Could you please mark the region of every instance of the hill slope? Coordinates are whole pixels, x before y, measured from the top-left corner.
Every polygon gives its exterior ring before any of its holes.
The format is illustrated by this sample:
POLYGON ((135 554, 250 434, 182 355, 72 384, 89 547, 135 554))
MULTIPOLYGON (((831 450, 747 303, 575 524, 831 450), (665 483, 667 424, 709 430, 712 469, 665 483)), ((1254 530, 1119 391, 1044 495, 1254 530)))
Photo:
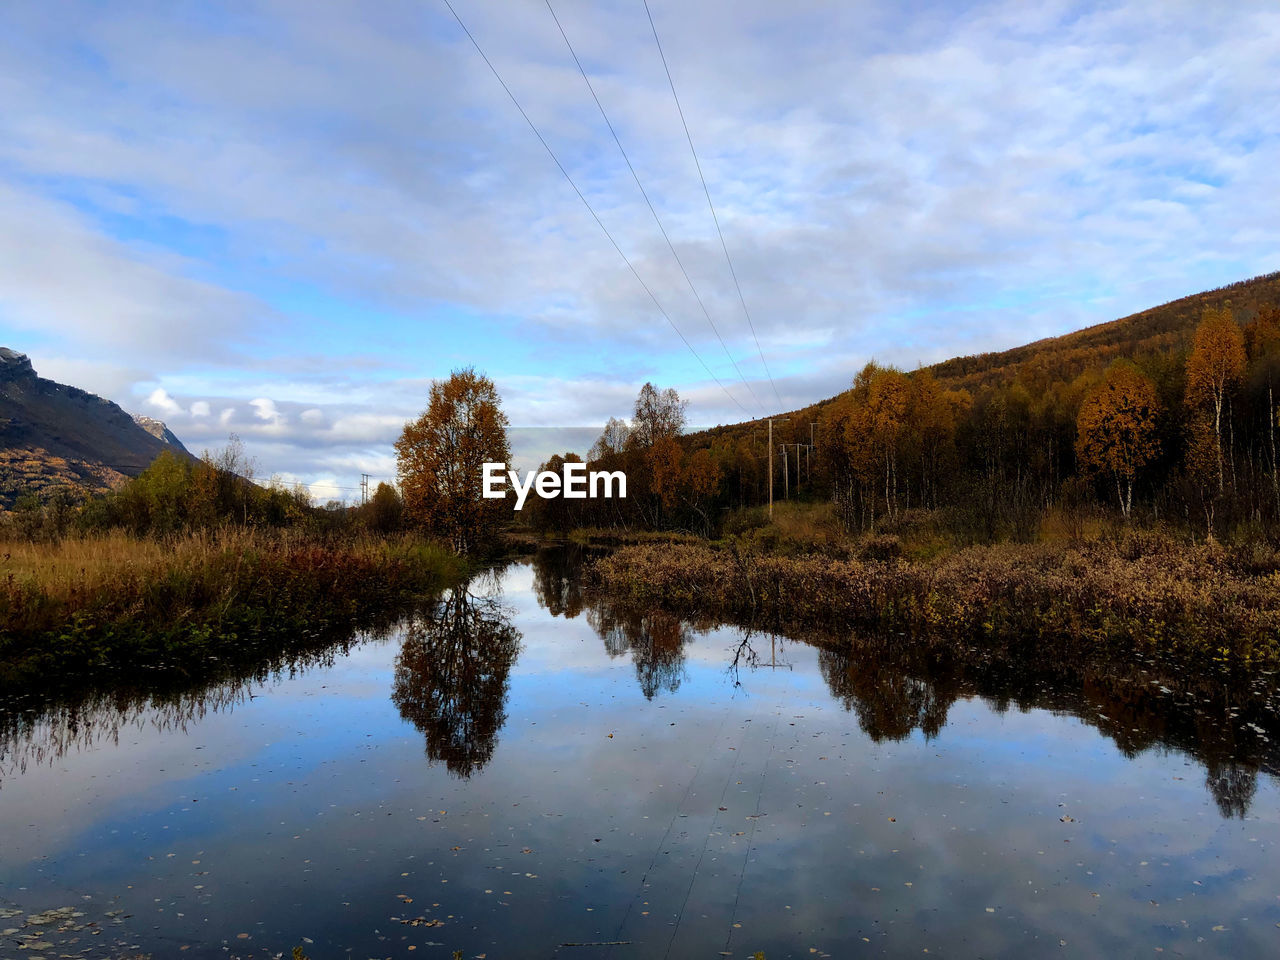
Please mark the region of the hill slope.
MULTIPOLYGON (((1115 320, 1007 350, 953 358, 927 367, 945 388, 966 390, 973 394, 1012 383, 1028 364, 1046 371, 1049 381, 1069 381, 1088 370, 1102 368, 1118 357, 1135 357, 1151 353, 1175 352, 1187 349, 1205 308, 1230 305, 1237 322, 1246 323, 1256 315, 1260 307, 1280 305, 1280 271, 1188 296, 1115 320)), ((823 409, 838 398, 839 394, 801 409, 778 414, 789 422, 775 428, 775 442, 807 442, 810 422, 819 420, 823 409)), ((715 427, 689 436, 724 438, 758 426, 759 421, 715 427)))
POLYGON ((100 492, 145 469, 162 451, 169 450, 186 457, 192 456, 179 441, 161 422, 143 418, 138 422, 113 402, 77 388, 39 377, 24 354, 0 347, 0 507, 10 507, 17 496, 26 491, 44 494, 60 486, 71 485, 100 492))
POLYGON ((956 358, 939 363, 929 368, 946 387, 966 389, 975 393, 984 388, 1013 382, 1024 363, 1046 364, 1054 379, 1069 380, 1089 369, 1106 365, 1118 357, 1132 357, 1147 353, 1187 348, 1205 309, 1230 305, 1237 321, 1243 324, 1253 318, 1260 306, 1280 304, 1280 271, 1181 298, 1139 313, 1004 351, 956 358))

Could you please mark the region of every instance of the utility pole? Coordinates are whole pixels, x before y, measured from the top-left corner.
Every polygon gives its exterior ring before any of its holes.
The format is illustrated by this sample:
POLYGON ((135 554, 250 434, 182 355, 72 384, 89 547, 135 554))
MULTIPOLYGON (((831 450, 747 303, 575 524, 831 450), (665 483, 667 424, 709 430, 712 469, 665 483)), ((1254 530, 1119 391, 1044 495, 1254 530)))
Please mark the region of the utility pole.
POLYGON ((784 464, 784 499, 789 499, 789 471, 787 457, 786 444, 781 445, 783 456, 784 464))
MULTIPOLYGON (((772 441, 774 420, 770 417, 769 422, 769 439, 768 443, 769 459, 769 517, 772 521, 773 513, 773 446, 772 441)), ((779 423, 785 423, 788 419, 780 419, 779 423)))
POLYGON ((814 430, 816 426, 816 422, 810 422, 811 434, 811 441, 807 453, 806 462, 807 474, 811 482, 811 454, 816 445, 814 430))

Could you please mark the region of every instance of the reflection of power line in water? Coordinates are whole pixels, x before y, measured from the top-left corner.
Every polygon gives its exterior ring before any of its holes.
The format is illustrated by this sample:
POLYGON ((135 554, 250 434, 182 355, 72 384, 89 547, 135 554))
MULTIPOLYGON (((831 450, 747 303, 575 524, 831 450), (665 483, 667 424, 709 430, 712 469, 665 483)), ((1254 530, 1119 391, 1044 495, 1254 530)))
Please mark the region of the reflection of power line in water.
POLYGON ((757 793, 757 800, 754 814, 750 819, 751 824, 746 841, 742 866, 739 870, 733 905, 730 915, 724 950, 728 953, 735 928, 737 913, 755 832, 761 817, 761 805, 767 776, 775 748, 778 729, 782 714, 781 703, 775 707, 775 720, 769 739, 769 752, 761 769, 761 778, 757 793))
POLYGON ((751 644, 752 636, 751 631, 745 631, 728 669, 734 677, 734 686, 741 686, 741 681, 737 679, 739 668, 744 663, 749 669, 765 668, 794 670, 794 664, 789 661, 778 662, 777 656, 778 638, 777 634, 770 634, 771 652, 769 663, 762 662, 759 655, 751 644))

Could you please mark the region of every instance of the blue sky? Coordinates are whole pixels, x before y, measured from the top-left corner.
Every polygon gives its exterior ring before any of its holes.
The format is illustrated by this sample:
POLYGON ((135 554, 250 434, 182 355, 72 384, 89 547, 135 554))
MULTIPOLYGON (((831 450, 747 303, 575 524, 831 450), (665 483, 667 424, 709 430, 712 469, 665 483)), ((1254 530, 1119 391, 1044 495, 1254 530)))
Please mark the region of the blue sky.
POLYGON ((441 2, 5 3, 0 30, 0 343, 28 353, 40 374, 85 387, 166 422, 197 452, 239 433, 263 474, 305 480, 322 497, 395 470, 391 444, 404 421, 422 410, 430 380, 472 363, 495 378, 526 455, 591 436, 609 415, 625 415, 644 380, 679 388, 697 425, 738 420, 833 395, 868 358, 909 366, 1049 336, 1280 267, 1280 9, 1273 3, 966 3, 650 2, 781 405, 774 397, 734 290, 641 2, 552 2, 728 349, 721 348, 679 273, 542 0, 458 0, 455 7, 668 313, 732 396, 709 379, 630 274, 441 2))

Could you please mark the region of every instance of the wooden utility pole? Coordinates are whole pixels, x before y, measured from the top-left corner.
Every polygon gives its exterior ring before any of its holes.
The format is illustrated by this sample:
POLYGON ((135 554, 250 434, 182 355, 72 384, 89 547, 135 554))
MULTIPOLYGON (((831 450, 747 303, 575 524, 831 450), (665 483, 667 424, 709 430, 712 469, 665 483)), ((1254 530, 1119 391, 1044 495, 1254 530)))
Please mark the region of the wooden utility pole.
POLYGON ((811 482, 811 454, 816 445, 814 430, 816 426, 816 422, 810 422, 811 432, 811 441, 807 455, 806 464, 808 477, 811 482))
POLYGON ((782 444, 781 447, 783 455, 784 465, 784 499, 789 499, 789 472, 786 447, 786 444, 782 444))
MULTIPOLYGON (((769 426, 769 440, 768 444, 769 456, 769 517, 772 521, 773 513, 773 446, 772 441, 774 420, 772 418, 768 420, 769 426)), ((787 419, 780 419, 779 422, 787 422, 787 419)))

